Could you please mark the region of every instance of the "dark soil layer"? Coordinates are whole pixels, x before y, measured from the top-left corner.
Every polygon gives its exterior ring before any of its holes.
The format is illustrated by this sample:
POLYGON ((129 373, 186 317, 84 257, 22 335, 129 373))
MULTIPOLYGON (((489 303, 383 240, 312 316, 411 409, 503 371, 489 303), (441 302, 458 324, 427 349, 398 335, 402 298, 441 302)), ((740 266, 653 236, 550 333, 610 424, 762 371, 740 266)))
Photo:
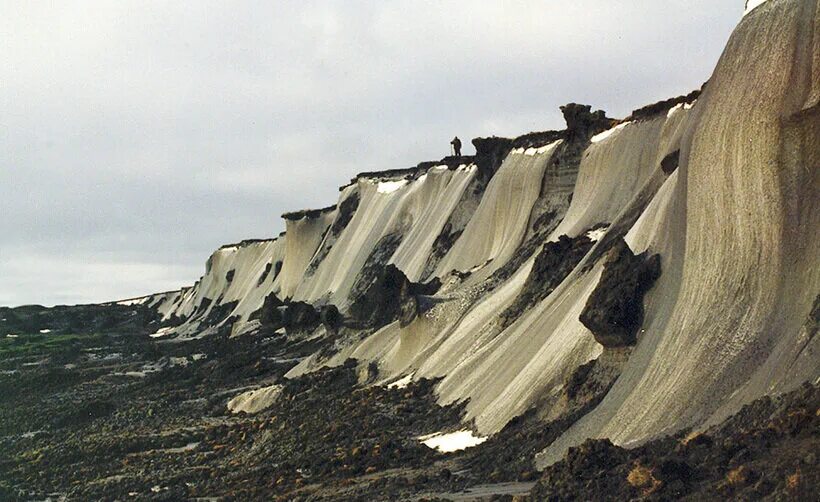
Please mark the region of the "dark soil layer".
POLYGON ((613 445, 607 440, 589 440, 580 446, 570 450, 566 458, 547 469, 531 493, 531 500, 627 500, 639 498, 643 500, 817 500, 820 472, 818 468, 818 453, 820 449, 820 387, 807 385, 800 389, 775 399, 765 398, 745 407, 736 415, 720 426, 703 434, 680 434, 651 442, 630 451, 613 445))
POLYGON ((461 405, 443 408, 435 404, 432 381, 419 381, 402 390, 359 384, 355 361, 294 380, 283 380, 283 374, 305 356, 321 348, 320 342, 303 342, 280 335, 236 338, 214 337, 181 343, 159 343, 146 335, 149 329, 134 324, 130 333, 21 334, 13 339, 3 338, 0 348, 6 350, 0 369, 0 500, 28 500, 65 495, 70 500, 187 500, 199 497, 216 497, 220 500, 287 500, 333 498, 339 489, 347 490, 344 499, 392 498, 387 494, 418 485, 445 491, 462 488, 464 479, 427 473, 441 455, 420 444, 416 436, 456 428, 462 413, 461 405), (277 402, 256 415, 230 415, 226 410, 226 401, 243 391, 277 382, 285 386, 277 402), (363 476, 365 489, 351 481, 363 476), (390 470, 386 479, 378 474, 390 470))
POLYGON ((303 357, 329 347, 333 340, 312 340, 265 331, 234 339, 218 336, 181 343, 157 341, 146 336, 158 323, 139 306, 80 307, 3 309, 4 329, 15 327, 19 337, 0 340, 0 500, 156 500, 446 500, 480 484, 483 500, 508 498, 509 482, 526 492, 529 480, 541 480, 532 492, 532 500, 671 499, 678 498, 807 499, 816 487, 820 392, 811 386, 777 400, 764 399, 747 408, 720 428, 698 436, 677 436, 654 441, 634 450, 623 450, 604 441, 588 441, 542 475, 534 470, 534 456, 598 403, 618 374, 600 361, 587 364, 570 377, 558 402, 550 408, 565 410, 557 419, 548 419, 535 407, 481 445, 462 452, 443 455, 420 444, 419 435, 465 428, 460 422, 464 403, 444 408, 436 404, 433 381, 421 380, 401 389, 372 385, 378 371, 372 365, 364 370, 353 361, 292 380, 282 378, 303 357), (282 392, 269 407, 253 415, 227 413, 226 402, 244 391, 274 384, 282 385, 282 392), (117 330, 39 332, 45 322, 59 328, 79 316, 96 328, 106 319, 119 319, 117 330))

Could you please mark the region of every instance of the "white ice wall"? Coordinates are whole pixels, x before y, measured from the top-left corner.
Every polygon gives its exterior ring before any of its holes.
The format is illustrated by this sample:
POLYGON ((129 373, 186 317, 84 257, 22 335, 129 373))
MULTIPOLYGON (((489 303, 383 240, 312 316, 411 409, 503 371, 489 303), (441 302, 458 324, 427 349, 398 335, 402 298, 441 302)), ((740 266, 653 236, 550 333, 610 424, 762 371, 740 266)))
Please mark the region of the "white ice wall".
POLYGON ((304 272, 320 245, 337 212, 337 210, 322 213, 315 217, 309 217, 305 216, 297 220, 286 220, 285 246, 283 266, 279 277, 276 283, 278 287, 277 295, 283 300, 294 296, 298 287, 302 284, 304 272))
POLYGON ((632 244, 668 249, 660 281, 649 294, 644 332, 618 381, 601 404, 539 457, 542 466, 559 459, 567 449, 589 437, 610 437, 614 442, 630 444, 685 427, 714 423, 765 393, 785 390, 820 375, 820 356, 801 328, 820 288, 820 199, 817 194, 820 186, 820 111, 820 20, 817 0, 769 1, 764 10, 744 19, 733 34, 713 76, 694 110, 695 115, 683 143, 680 171, 654 208, 655 212, 639 225, 655 220, 654 236, 646 226, 630 234, 632 244))
POLYGON ((476 170, 475 166, 466 165, 453 170, 433 169, 412 180, 369 179, 365 178, 357 180, 360 201, 356 213, 314 273, 299 284, 294 295, 294 299, 311 301, 326 300, 342 309, 348 306, 350 292, 366 261, 383 237, 393 234, 403 236, 402 241, 408 240, 406 246, 397 248, 394 260, 398 266, 405 267, 416 277, 421 273, 431 246, 476 170))
POLYGON ((577 236, 598 223, 611 223, 638 192, 660 165, 665 156, 679 148, 680 139, 691 110, 687 107, 680 106, 670 113, 652 119, 622 124, 598 136, 583 156, 572 201, 565 217, 549 238, 555 240, 562 235, 577 236))
POLYGON ((467 271, 479 266, 487 265, 482 272, 483 277, 503 266, 515 252, 526 234, 533 205, 541 192, 543 176, 548 163, 560 142, 556 142, 543 149, 515 150, 507 156, 489 184, 479 206, 460 237, 438 265, 435 274, 441 277, 454 270, 467 271))

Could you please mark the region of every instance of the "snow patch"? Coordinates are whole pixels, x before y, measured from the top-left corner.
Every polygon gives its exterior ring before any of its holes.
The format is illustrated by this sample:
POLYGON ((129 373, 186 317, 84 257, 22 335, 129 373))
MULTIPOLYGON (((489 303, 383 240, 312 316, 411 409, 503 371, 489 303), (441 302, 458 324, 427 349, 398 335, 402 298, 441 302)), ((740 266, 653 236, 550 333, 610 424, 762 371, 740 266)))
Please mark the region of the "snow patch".
POLYGON ((676 112, 682 109, 683 109, 684 104, 683 103, 679 103, 668 111, 667 116, 668 118, 673 116, 676 112))
POLYGON ((377 188, 378 193, 387 194, 392 193, 398 190, 407 184, 409 182, 406 180, 397 180, 399 181, 379 182, 377 188))
POLYGON ((585 236, 594 242, 598 241, 606 234, 608 227, 601 227, 603 228, 594 229, 586 232, 585 236))
POLYGON ((12 334, 10 333, 5 336, 8 338, 17 338, 20 336, 16 334, 12 334))
POLYGON ((241 393, 230 400, 227 405, 228 410, 233 413, 245 412, 246 413, 256 413, 272 405, 281 393, 283 387, 280 385, 272 385, 270 386, 241 393))
POLYGON ((560 140, 554 142, 540 147, 518 148, 512 150, 511 153, 522 154, 528 156, 533 156, 540 155, 546 153, 550 151, 562 141, 560 140))
POLYGON ((591 143, 597 143, 603 141, 608 138, 616 132, 622 129, 633 122, 624 122, 610 129, 596 135, 591 138, 591 143))
POLYGON ((489 438, 483 437, 475 436, 471 430, 464 430, 450 433, 436 433, 429 435, 423 436, 416 438, 426 446, 444 453, 454 452, 479 445, 486 441, 489 438))
POLYGON ((412 381, 414 373, 412 373, 404 377, 391 383, 386 386, 390 389, 403 389, 407 387, 412 381))
POLYGON ((42 329, 38 331, 40 332, 38 333, 45 334, 50 333, 53 331, 50 329, 42 329))
POLYGON ((745 11, 744 12, 744 16, 749 13, 757 7, 766 2, 768 0, 748 0, 745 11))

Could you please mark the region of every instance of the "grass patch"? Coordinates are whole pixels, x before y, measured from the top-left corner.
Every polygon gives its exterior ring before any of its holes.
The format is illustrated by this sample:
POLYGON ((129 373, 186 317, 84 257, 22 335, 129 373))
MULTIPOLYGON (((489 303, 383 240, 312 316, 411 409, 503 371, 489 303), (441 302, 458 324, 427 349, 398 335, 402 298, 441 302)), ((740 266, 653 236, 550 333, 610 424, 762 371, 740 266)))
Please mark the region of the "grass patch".
POLYGON ((35 334, 21 334, 14 338, 4 337, 0 339, 0 359, 29 356, 34 355, 81 348, 94 345, 103 341, 107 335, 97 333, 89 334, 65 334, 51 333, 43 334, 37 333, 35 334))

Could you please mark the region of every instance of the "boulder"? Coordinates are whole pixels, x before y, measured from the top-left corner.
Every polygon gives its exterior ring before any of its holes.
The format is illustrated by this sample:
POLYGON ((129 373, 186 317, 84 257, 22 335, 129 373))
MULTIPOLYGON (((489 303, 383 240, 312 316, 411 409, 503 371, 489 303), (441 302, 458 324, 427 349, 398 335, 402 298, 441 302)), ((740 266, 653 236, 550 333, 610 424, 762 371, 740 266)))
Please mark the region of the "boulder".
POLYGON ((649 256, 646 252, 635 256, 624 241, 620 239, 608 253, 605 258, 603 271, 598 284, 590 296, 580 316, 580 320, 593 334, 597 342, 606 347, 620 347, 634 345, 637 340, 637 333, 644 319, 643 297, 659 276, 661 271, 659 254, 649 256))
POLYGON ((661 164, 661 168, 665 174, 670 174, 674 172, 678 167, 680 158, 680 150, 676 150, 668 155, 662 160, 661 164))
POLYGON ((326 328, 327 332, 336 334, 343 324, 343 317, 342 315, 336 306, 331 304, 332 305, 325 305, 320 308, 320 316, 322 325, 326 328))
POLYGON ((388 264, 381 272, 378 278, 371 285, 352 305, 350 309, 351 316, 359 323, 376 328, 383 326, 398 319, 402 326, 406 326, 415 319, 419 312, 418 295, 431 295, 440 288, 441 282, 437 279, 425 284, 411 282, 394 264, 388 264))
POLYGON ((281 309, 282 313, 282 323, 288 332, 312 332, 321 324, 321 318, 320 314, 313 305, 305 302, 298 301, 288 303, 281 309))

